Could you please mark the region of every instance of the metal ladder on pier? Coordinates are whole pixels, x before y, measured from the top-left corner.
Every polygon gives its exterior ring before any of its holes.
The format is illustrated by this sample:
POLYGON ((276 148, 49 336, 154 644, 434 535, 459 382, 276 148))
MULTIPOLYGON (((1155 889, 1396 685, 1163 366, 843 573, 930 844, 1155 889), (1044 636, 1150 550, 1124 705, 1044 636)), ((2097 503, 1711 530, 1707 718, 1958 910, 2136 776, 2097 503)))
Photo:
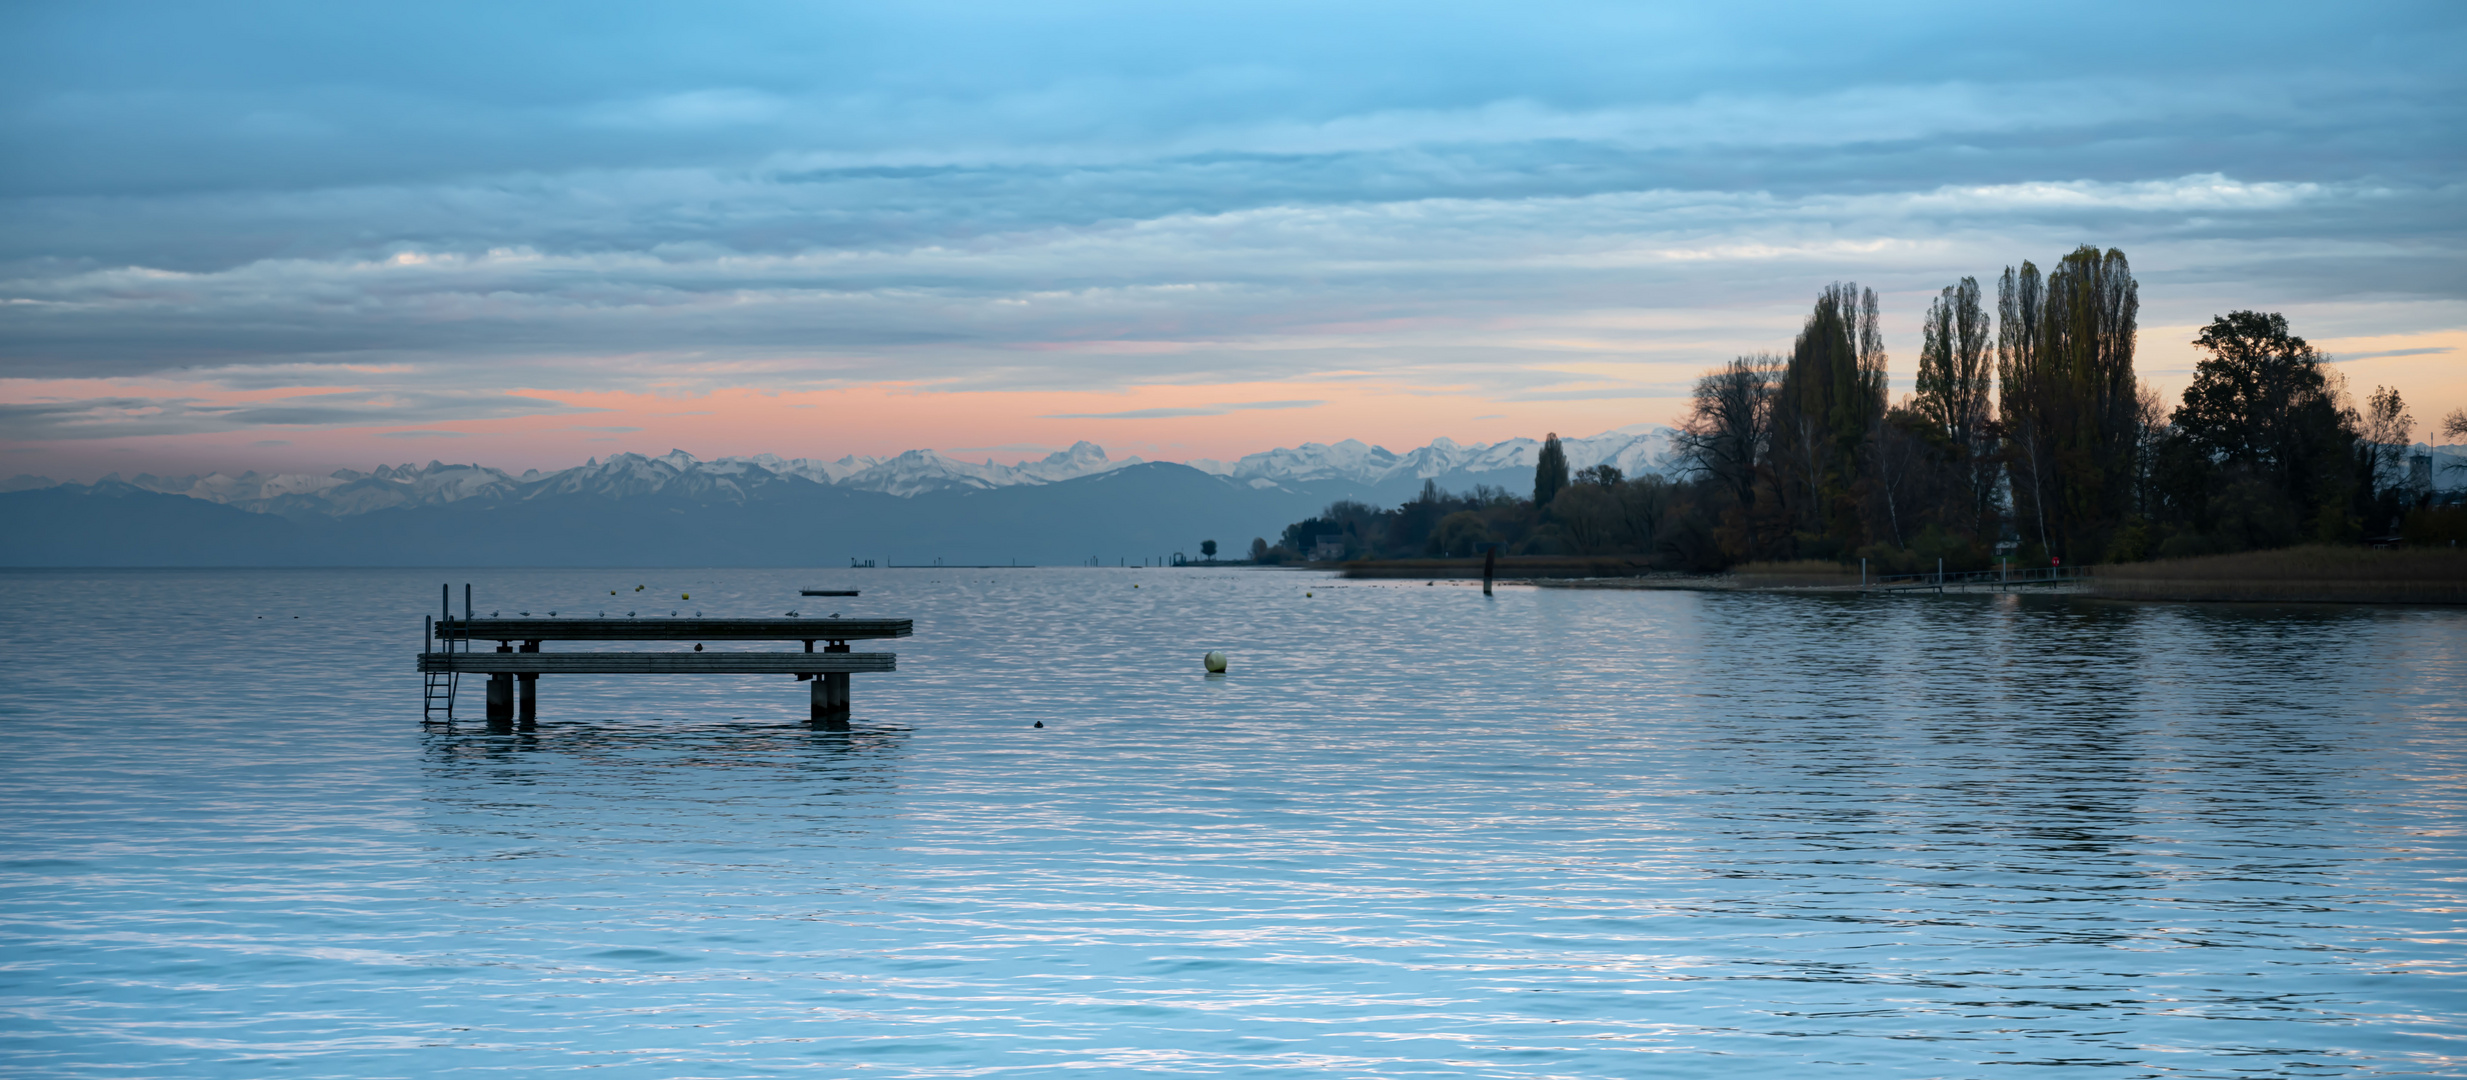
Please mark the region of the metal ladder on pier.
MULTIPOLYGON (((423 724, 436 721, 441 713, 444 721, 450 724, 454 720, 453 709, 459 681, 459 673, 450 666, 446 671, 429 671, 424 673, 423 724)), ((441 643, 434 635, 451 616, 450 586, 445 586, 444 618, 432 625, 425 616, 423 622, 423 652, 435 648, 450 654, 455 652, 455 637, 444 637, 441 643)), ((469 585, 466 585, 466 619, 469 617, 469 585)), ((463 651, 468 652, 468 643, 464 642, 463 651)))
MULTIPOLYGON (((458 672, 449 671, 430 671, 424 674, 424 701, 423 722, 433 722, 441 717, 450 724, 453 719, 454 701, 458 687, 458 672)), ((445 642, 443 651, 453 652, 453 644, 451 639, 445 642)))

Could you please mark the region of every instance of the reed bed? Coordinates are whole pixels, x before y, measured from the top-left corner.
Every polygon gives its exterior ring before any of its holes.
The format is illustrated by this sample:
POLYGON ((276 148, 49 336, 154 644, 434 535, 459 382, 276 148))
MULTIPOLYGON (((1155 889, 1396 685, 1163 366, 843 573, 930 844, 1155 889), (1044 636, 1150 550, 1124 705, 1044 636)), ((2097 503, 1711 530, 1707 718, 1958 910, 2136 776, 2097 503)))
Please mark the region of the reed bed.
POLYGON ((2467 604, 2467 551, 2447 548, 2372 549, 2314 545, 2278 550, 2095 567, 2090 590, 2096 596, 2123 599, 2194 601, 2467 604))

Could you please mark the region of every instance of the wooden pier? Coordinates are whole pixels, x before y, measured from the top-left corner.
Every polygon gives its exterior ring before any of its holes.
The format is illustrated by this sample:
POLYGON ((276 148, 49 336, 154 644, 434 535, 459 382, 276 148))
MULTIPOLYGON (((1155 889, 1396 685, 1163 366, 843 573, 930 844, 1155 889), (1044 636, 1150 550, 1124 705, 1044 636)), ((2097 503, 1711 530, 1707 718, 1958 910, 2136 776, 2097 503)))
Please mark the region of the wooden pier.
POLYGON ((542 675, 683 674, 774 674, 810 681, 811 719, 825 728, 844 729, 850 712, 850 675, 896 671, 896 655, 888 652, 852 653, 847 642, 912 636, 912 620, 860 618, 476 618, 434 619, 428 633, 440 646, 420 653, 417 668, 435 684, 439 676, 447 680, 447 716, 451 717, 452 680, 461 675, 487 675, 486 716, 492 726, 535 723, 537 718, 537 680, 542 675), (539 646, 548 641, 695 641, 693 652, 541 652, 539 646), (702 641, 802 641, 803 652, 702 652, 702 641), (471 642, 496 641, 494 651, 472 651, 471 642))

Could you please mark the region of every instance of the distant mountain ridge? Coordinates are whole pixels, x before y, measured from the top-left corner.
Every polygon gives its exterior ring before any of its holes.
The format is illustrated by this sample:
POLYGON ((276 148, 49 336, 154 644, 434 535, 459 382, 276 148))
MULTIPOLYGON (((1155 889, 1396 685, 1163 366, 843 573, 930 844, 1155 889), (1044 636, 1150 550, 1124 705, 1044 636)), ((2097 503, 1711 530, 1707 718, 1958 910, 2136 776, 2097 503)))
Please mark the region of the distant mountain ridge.
MULTIPOLYGON (((766 454, 704 461, 680 449, 656 457, 626 452, 563 470, 513 472, 477 464, 410 464, 316 474, 211 473, 171 478, 143 474, 124 480, 115 474, 97 482, 283 516, 349 517, 390 509, 478 502, 515 502, 583 495, 622 499, 656 495, 703 503, 740 503, 768 497, 784 486, 804 484, 911 499, 930 493, 1051 485, 1145 464, 1138 456, 1112 460, 1098 444, 1082 441, 1037 460, 1011 465, 969 462, 923 448, 888 457, 850 456, 833 461, 766 454)), ((1427 479, 1458 490, 1482 483, 1515 486, 1528 482, 1541 442, 1529 437, 1469 446, 1445 438, 1403 454, 1353 440, 1263 451, 1229 463, 1201 458, 1187 466, 1259 490, 1295 490, 1332 484, 1360 488, 1345 495, 1389 504, 1409 497, 1427 479)), ((1608 463, 1631 475, 1669 471, 1670 428, 1637 424, 1587 438, 1563 439, 1572 470, 1608 463)), ((0 492, 83 486, 22 475, 0 484, 0 492)))
MULTIPOLYGON (((1196 552, 1207 539, 1231 555, 1342 498, 1390 507, 1410 499, 1427 482, 1458 493, 1484 485, 1528 492, 1539 442, 1520 439, 1471 447, 1441 440, 1403 455, 1353 440, 1272 450, 1230 462, 1116 462, 1091 442, 1017 466, 970 463, 929 451, 827 462, 761 456, 704 461, 678 450, 655 457, 625 453, 564 470, 515 474, 479 465, 394 466, 321 475, 243 473, 63 484, 29 476, 0 483, 0 567, 581 566, 848 566, 851 559, 886 565, 1138 565, 1196 552)), ((1563 442, 1573 469, 1608 463, 1631 475, 1671 471, 1669 429, 1641 426, 1563 442)), ((2443 461, 2467 461, 2467 447, 2443 448, 2443 461)), ((2443 471, 2445 488, 2467 480, 2467 470, 2443 471)))

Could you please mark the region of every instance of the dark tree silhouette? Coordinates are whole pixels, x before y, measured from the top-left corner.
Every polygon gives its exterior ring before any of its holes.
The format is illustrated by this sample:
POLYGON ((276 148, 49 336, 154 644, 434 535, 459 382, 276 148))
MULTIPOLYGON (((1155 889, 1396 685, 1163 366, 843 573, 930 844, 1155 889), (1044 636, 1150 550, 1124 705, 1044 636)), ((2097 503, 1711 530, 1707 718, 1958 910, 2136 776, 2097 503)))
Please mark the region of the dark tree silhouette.
POLYGON ((2414 420, 2396 387, 2377 387, 2368 398, 2364 414, 2362 434, 2371 455, 2370 469, 2373 487, 2376 491, 2403 486, 2406 480, 2406 459, 2410 446, 2414 420))
POLYGON ((1833 541, 1833 547, 1855 546, 1859 527, 1849 492, 1860 474, 1860 452, 1885 410, 1885 359, 1875 294, 1852 283, 1836 283, 1821 292, 1783 371, 1772 409, 1774 457, 1785 479, 1785 499, 1797 504, 1791 515, 1805 533, 1833 541))
POLYGON ((1219 548, 1217 542, 1211 538, 1202 542, 1200 548, 1203 558, 1213 562, 1219 548))
POLYGON ((2097 559, 2122 519, 2132 511, 2141 437, 2140 390, 2133 366, 2139 290, 2123 252, 2084 246, 2066 256, 2041 284, 2034 266, 2024 263, 2018 276, 2009 268, 2000 284, 1998 339, 2000 396, 2015 514, 2048 551, 2080 559, 2097 559))
POLYGON ((1767 463, 1770 447, 1771 404, 1780 360, 1768 353, 1741 357, 1698 379, 1688 415, 1682 420, 1674 437, 1675 454, 1690 474, 1720 485, 1740 506, 1754 505, 1758 466, 1767 463))
POLYGON ((2316 509, 2341 500, 2348 451, 2356 440, 2317 351, 2302 338, 2292 335, 2282 314, 2239 311, 2215 319, 2193 342, 2206 353, 2171 420, 2180 437, 2220 467, 2246 470, 2261 478, 2300 509, 2316 509))
POLYGON ((1958 476, 1966 497, 1968 521, 1956 522, 1965 532, 1990 529, 2000 471, 1995 465, 1996 440, 1990 413, 1992 322, 1981 304, 1981 290, 1976 278, 1966 276, 1932 300, 1923 328, 1923 343, 1916 376, 1915 409, 1924 418, 1949 468, 1958 476))
POLYGON ((2030 531, 2043 549, 2054 549, 2048 527, 2043 479, 2053 471, 2053 454, 2038 407, 2044 376, 2037 357, 2038 329, 2042 298, 2042 281, 2037 267, 2026 259, 2017 271, 2008 265, 1999 281, 1997 332, 1998 394, 2014 517, 2030 531))
POLYGON ((1534 489, 1534 505, 1537 510, 1546 510, 1552 501, 1569 483, 1569 471, 1566 455, 1555 433, 1548 433, 1538 455, 1534 489))

